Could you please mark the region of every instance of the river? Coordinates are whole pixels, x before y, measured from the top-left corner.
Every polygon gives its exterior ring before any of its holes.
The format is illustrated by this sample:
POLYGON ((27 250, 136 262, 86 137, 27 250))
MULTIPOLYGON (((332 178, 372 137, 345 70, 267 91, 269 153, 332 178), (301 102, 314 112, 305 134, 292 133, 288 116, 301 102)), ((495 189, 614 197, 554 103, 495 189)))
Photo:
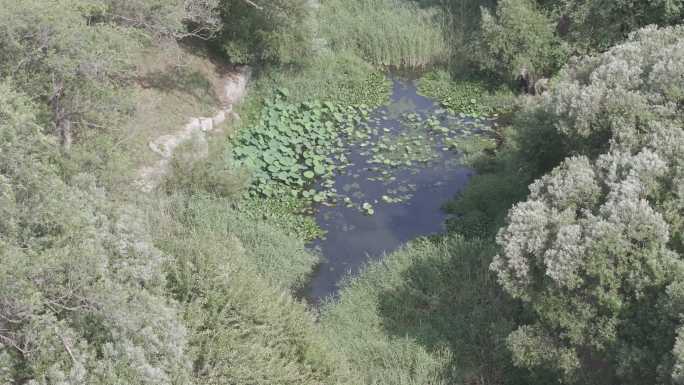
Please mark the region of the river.
POLYGON ((314 241, 310 246, 322 255, 323 261, 318 267, 306 291, 306 296, 312 303, 319 303, 322 299, 336 295, 340 281, 348 274, 356 274, 370 260, 380 258, 415 238, 443 232, 446 215, 441 206, 454 197, 466 186, 474 171, 463 165, 462 157, 454 147, 460 138, 481 133, 485 125, 473 119, 449 114, 432 100, 418 94, 415 81, 394 78, 390 103, 372 112, 367 123, 373 133, 367 142, 350 144, 346 156, 350 165, 335 177, 333 188, 347 195, 346 204, 322 205, 316 211, 316 222, 327 234, 324 238, 314 241), (388 166, 381 160, 390 158, 396 160, 388 166), (403 153, 414 154, 402 158, 403 153), (365 202, 365 211, 360 205, 365 202))

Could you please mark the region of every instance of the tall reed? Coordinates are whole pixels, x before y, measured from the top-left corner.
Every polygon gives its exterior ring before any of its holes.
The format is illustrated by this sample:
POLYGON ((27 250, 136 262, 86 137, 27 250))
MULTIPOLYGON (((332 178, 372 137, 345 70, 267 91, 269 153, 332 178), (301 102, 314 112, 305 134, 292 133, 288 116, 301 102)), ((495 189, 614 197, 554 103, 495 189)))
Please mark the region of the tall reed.
POLYGON ((447 46, 444 36, 444 24, 441 15, 434 8, 422 8, 412 2, 403 0, 326 0, 322 2, 321 15, 323 22, 321 26, 322 34, 334 50, 350 49, 355 50, 365 59, 376 65, 406 69, 419 69, 445 60, 447 53, 447 46))

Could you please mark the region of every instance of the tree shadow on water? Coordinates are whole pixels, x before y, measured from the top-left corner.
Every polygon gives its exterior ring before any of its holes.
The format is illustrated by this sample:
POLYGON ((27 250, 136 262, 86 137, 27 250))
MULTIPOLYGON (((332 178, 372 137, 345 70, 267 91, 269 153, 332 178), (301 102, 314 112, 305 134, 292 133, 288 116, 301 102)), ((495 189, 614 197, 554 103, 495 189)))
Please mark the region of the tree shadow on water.
POLYGON ((447 348, 451 353, 451 361, 441 375, 450 383, 477 384, 512 384, 523 373, 512 366, 510 356, 505 345, 505 338, 515 327, 514 319, 521 309, 503 294, 489 269, 489 264, 496 251, 492 241, 466 240, 460 237, 450 236, 440 240, 433 240, 414 245, 416 255, 412 257, 412 264, 403 272, 400 286, 379 294, 379 308, 386 334, 399 338, 411 338, 433 353, 447 348))

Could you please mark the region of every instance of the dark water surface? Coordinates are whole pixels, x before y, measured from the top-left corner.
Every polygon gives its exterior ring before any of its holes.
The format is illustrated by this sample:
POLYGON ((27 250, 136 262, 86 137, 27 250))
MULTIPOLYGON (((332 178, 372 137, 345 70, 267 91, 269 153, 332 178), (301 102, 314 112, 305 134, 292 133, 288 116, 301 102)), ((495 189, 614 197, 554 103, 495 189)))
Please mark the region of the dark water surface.
MULTIPOLYGON (((358 206, 339 204, 332 206, 321 206, 316 213, 317 224, 327 232, 325 239, 315 241, 310 245, 321 253, 324 260, 312 278, 306 294, 310 301, 317 303, 324 298, 336 294, 340 280, 347 274, 356 274, 365 263, 397 249, 407 242, 418 237, 443 232, 446 215, 440 207, 465 187, 473 171, 463 166, 458 153, 445 147, 444 137, 426 137, 428 145, 434 157, 430 162, 419 162, 406 167, 378 167, 377 163, 372 163, 367 146, 351 145, 347 154, 351 166, 335 178, 334 188, 353 196, 358 200, 372 204, 374 215, 367 215, 358 206), (403 195, 404 199, 398 203, 388 203, 386 198, 389 191, 395 195, 403 195), (391 176, 380 181, 378 175, 391 176)), ((414 81, 393 79, 393 90, 390 104, 375 111, 370 117, 369 127, 377 130, 377 134, 369 139, 372 144, 382 137, 405 135, 406 131, 413 130, 400 115, 413 112, 424 118, 435 115, 443 124, 458 127, 467 125, 467 121, 447 114, 431 100, 418 94, 414 81)), ((465 132, 452 129, 453 135, 457 137, 465 132)))

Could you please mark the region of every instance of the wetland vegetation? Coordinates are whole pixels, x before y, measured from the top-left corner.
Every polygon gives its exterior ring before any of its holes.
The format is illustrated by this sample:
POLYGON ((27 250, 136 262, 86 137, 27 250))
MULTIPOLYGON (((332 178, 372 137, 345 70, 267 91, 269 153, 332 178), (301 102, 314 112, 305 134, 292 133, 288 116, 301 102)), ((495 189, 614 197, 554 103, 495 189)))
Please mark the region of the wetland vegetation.
POLYGON ((0 0, 0 384, 198 384, 387 385, 684 384, 684 26, 682 1, 600 0, 0 0), (155 163, 164 166, 158 185, 140 190, 141 170, 155 163), (199 128, 168 148, 151 145, 195 124, 199 128), (247 94, 239 103, 240 86, 250 72, 247 94))

